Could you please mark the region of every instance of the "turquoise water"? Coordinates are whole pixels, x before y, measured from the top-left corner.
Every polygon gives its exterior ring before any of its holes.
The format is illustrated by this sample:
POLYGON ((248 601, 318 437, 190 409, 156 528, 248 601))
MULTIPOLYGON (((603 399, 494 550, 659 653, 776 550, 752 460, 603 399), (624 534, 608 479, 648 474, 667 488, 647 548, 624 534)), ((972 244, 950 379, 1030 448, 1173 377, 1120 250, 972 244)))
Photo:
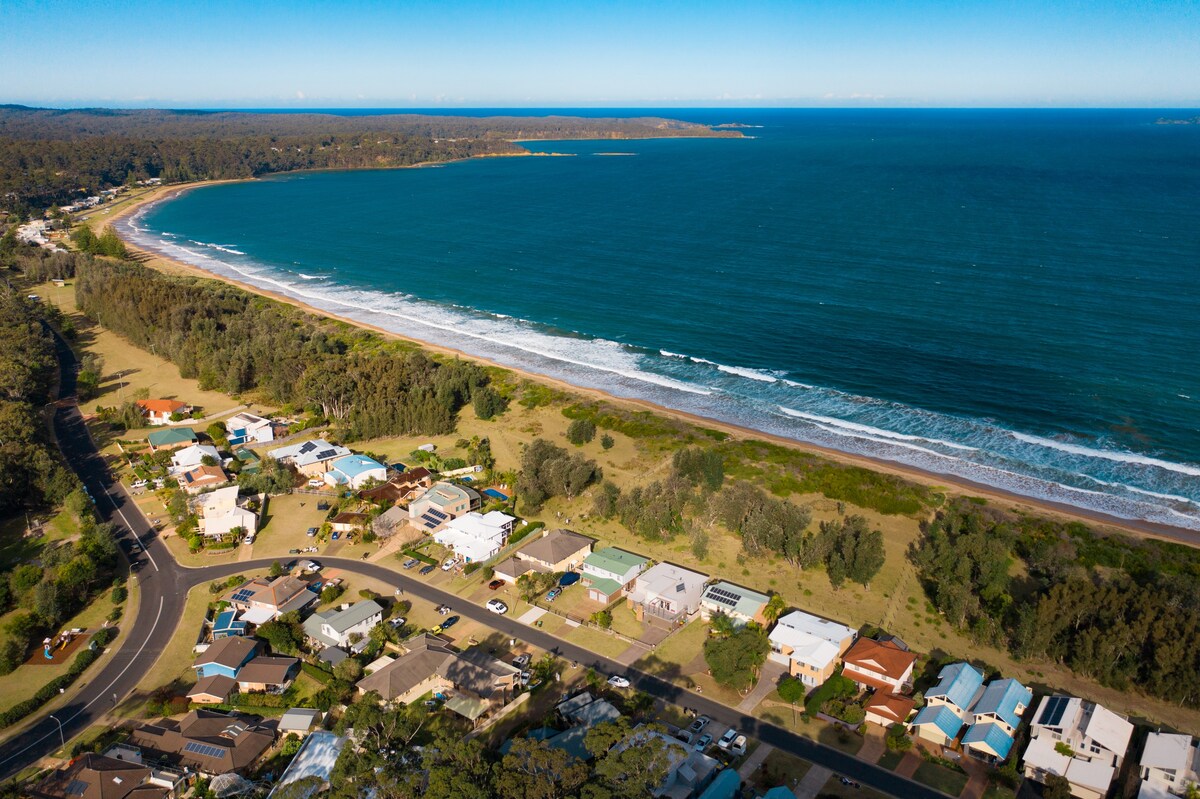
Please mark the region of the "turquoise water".
POLYGON ((747 139, 547 143, 530 147, 574 157, 496 158, 415 170, 308 173, 195 190, 137 216, 126 231, 140 241, 208 269, 277 290, 337 313, 556 377, 782 435, 1124 516, 1200 529, 1200 126, 1154 125, 1160 111, 788 111, 671 112, 703 123, 748 123, 747 139))

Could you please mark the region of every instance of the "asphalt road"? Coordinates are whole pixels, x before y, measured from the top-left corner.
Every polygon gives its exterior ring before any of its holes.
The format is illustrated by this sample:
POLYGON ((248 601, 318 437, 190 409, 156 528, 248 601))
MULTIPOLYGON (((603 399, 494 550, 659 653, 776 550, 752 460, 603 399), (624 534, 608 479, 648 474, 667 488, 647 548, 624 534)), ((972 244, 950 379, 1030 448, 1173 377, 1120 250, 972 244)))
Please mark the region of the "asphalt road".
MULTIPOLYGON (((119 539, 136 538, 145 550, 135 578, 142 591, 138 611, 115 656, 96 674, 85 674, 86 683, 72 701, 17 738, 0 745, 0 777, 7 777, 60 747, 60 734, 68 740, 94 723, 136 687, 176 632, 190 588, 239 573, 268 568, 274 559, 261 559, 192 569, 179 566, 119 482, 114 481, 89 434, 75 400, 76 358, 63 340, 56 336, 60 370, 59 400, 53 422, 60 449, 88 489, 102 518, 116 525, 119 539)), ((404 594, 436 604, 449 604, 455 613, 474 619, 509 637, 516 638, 605 675, 624 674, 635 688, 661 700, 687 707, 782 750, 820 764, 859 783, 903 799, 945 799, 945 794, 906 778, 682 688, 662 678, 632 669, 520 622, 510 615, 500 616, 441 589, 381 565, 360 560, 321 557, 322 565, 375 579, 402 589, 404 594)))

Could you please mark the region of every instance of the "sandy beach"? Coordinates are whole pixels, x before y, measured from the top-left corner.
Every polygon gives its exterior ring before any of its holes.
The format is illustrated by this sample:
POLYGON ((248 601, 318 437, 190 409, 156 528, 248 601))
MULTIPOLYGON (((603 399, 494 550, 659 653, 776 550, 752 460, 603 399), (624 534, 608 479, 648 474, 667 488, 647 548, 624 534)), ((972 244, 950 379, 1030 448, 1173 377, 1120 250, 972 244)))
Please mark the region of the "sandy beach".
MULTIPOLYGON (((126 239, 126 244, 145 265, 164 272, 220 280, 250 292, 294 306, 314 315, 327 317, 373 331, 387 338, 410 341, 430 351, 477 362, 507 371, 585 399, 605 402, 615 406, 649 411, 700 426, 721 431, 735 438, 761 440, 821 455, 832 460, 902 477, 954 495, 979 496, 1020 513, 1034 513, 1062 519, 1088 522, 1100 532, 1121 532, 1195 545, 1200 544, 1200 535, 1192 531, 1147 521, 1123 519, 1065 504, 1031 498, 953 476, 926 471, 872 458, 850 454, 670 409, 647 401, 617 397, 596 389, 585 388, 539 374, 496 363, 455 349, 400 335, 379 327, 330 313, 278 293, 212 273, 140 246, 126 239)), ((240 181, 209 181, 159 187, 117 203, 113 212, 108 214, 94 213, 87 218, 88 223, 103 227, 131 214, 148 204, 161 201, 200 187, 240 181)), ((401 168, 422 168, 424 164, 401 168)))

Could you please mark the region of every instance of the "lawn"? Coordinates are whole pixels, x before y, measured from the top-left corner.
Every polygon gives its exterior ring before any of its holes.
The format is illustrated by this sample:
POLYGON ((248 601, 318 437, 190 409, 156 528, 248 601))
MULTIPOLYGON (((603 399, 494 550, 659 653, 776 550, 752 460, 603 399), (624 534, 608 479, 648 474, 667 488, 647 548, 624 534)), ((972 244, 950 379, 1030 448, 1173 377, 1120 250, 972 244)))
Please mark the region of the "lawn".
POLYGON ((877 762, 877 765, 888 770, 894 771, 896 767, 900 764, 904 758, 904 753, 892 751, 884 751, 877 762))
POLYGON ((983 795, 983 799, 1014 799, 1016 792, 1012 789, 996 782, 990 782, 983 795))
POLYGON ((668 678, 683 676, 687 677, 693 670, 688 666, 701 655, 703 645, 708 636, 708 624, 702 620, 696 620, 673 633, 649 655, 635 662, 635 667, 652 671, 668 678))
POLYGON ((813 764, 808 761, 776 749, 769 753, 758 771, 751 775, 752 782, 758 787, 760 793, 764 793, 772 787, 783 786, 793 789, 808 772, 813 764))
POLYGON ((568 641, 597 653, 604 657, 612 659, 617 657, 627 649, 629 644, 622 639, 597 629, 581 625, 573 629, 568 629, 564 637, 568 641))
POLYGON ((926 761, 919 765, 912 778, 921 783, 952 796, 959 796, 965 788, 969 778, 966 774, 949 769, 936 763, 926 761))
POLYGON ((852 755, 856 755, 863 745, 864 741, 863 737, 851 732, 840 726, 813 719, 806 721, 800 709, 794 714, 788 709, 773 707, 766 710, 761 702, 753 714, 761 719, 852 755))
MULTIPOLYGON (((138 685, 138 689, 129 701, 139 703, 152 691, 161 687, 173 685, 189 688, 196 680, 191 667, 195 657, 193 648, 199 637, 209 604, 218 597, 209 592, 208 583, 192 588, 188 594, 184 610, 177 627, 152 668, 145 673, 138 685)), ((123 715, 126 708, 122 706, 123 715)))
POLYGON ((836 797, 840 799, 889 799, 889 795, 881 793, 873 789, 863 786, 849 786, 842 784, 840 777, 834 775, 829 778, 821 789, 818 795, 822 797, 836 797))

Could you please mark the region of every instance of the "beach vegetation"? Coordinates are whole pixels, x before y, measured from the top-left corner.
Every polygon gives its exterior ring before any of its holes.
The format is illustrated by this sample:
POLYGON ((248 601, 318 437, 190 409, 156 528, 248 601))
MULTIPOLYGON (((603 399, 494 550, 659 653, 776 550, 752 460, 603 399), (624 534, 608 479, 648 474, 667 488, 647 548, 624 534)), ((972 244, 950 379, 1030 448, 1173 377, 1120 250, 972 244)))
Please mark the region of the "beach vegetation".
POLYGON ((757 679, 758 671, 765 661, 770 648, 766 630, 753 622, 739 628, 731 629, 721 634, 711 636, 704 643, 703 652, 706 663, 713 678, 721 685, 741 691, 751 687, 757 679))
POLYGON ((596 434, 596 426, 591 420, 584 418, 580 418, 572 421, 568 427, 566 434, 568 441, 577 446, 581 446, 592 441, 596 434))
POLYGON ((589 486, 602 479, 602 471, 596 463, 578 454, 569 453, 564 449, 539 438, 530 443, 522 454, 520 475, 517 484, 518 495, 528 511, 534 511, 542 506, 546 500, 559 495, 571 500, 589 486))

